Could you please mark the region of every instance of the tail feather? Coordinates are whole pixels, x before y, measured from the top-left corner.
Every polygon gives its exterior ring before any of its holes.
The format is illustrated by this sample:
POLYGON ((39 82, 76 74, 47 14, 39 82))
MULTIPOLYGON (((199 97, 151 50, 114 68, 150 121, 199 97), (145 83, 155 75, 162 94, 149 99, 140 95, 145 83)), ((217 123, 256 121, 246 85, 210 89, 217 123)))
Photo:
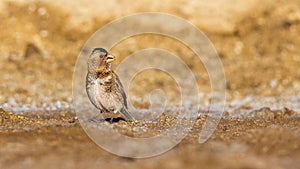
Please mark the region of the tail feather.
POLYGON ((136 120, 132 114, 125 108, 124 107, 121 111, 121 112, 127 119, 128 120, 132 121, 136 121, 136 120))

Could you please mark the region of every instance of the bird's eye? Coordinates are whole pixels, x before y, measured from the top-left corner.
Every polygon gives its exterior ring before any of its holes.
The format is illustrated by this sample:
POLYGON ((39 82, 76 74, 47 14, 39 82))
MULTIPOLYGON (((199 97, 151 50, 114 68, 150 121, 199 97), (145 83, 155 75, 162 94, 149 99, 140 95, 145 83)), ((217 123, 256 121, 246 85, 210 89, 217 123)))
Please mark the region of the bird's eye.
POLYGON ((99 55, 99 58, 103 58, 103 55, 99 55))

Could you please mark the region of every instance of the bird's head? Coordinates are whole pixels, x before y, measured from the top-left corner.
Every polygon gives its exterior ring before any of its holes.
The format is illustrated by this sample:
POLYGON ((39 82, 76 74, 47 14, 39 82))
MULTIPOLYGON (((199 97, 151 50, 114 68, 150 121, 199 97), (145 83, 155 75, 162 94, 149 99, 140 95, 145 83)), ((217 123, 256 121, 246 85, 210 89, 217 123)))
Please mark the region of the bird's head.
POLYGON ((109 71, 111 66, 111 63, 115 60, 115 56, 109 54, 105 49, 101 48, 95 48, 92 52, 88 59, 88 69, 89 73, 101 73, 105 71, 109 71))

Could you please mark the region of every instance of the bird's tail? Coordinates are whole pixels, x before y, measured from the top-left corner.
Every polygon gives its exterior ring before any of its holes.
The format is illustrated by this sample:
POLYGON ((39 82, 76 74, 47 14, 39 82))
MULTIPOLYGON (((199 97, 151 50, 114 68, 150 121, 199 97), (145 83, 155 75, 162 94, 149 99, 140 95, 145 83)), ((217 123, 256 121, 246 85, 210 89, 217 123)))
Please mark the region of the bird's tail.
POLYGON ((126 120, 132 121, 136 121, 136 120, 132 114, 125 108, 124 107, 121 111, 121 113, 128 119, 126 120))

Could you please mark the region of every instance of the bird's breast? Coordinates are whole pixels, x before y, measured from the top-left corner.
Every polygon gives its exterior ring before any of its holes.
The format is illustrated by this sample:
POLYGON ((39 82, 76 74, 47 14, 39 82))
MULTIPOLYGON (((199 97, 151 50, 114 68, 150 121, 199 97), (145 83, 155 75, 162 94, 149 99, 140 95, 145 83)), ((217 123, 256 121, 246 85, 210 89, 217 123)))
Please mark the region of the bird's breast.
POLYGON ((122 98, 118 92, 116 92, 116 87, 112 81, 113 80, 110 76, 109 78, 103 78, 101 79, 99 78, 94 81, 94 83, 92 91, 94 98, 97 104, 101 105, 101 107, 102 107, 109 111, 116 112, 114 111, 119 111, 122 109, 123 105, 122 106, 123 101, 122 98))
POLYGON ((113 78, 112 76, 106 76, 108 77, 99 78, 95 79, 97 80, 95 81, 101 85, 111 85, 113 81, 112 77, 113 78))

